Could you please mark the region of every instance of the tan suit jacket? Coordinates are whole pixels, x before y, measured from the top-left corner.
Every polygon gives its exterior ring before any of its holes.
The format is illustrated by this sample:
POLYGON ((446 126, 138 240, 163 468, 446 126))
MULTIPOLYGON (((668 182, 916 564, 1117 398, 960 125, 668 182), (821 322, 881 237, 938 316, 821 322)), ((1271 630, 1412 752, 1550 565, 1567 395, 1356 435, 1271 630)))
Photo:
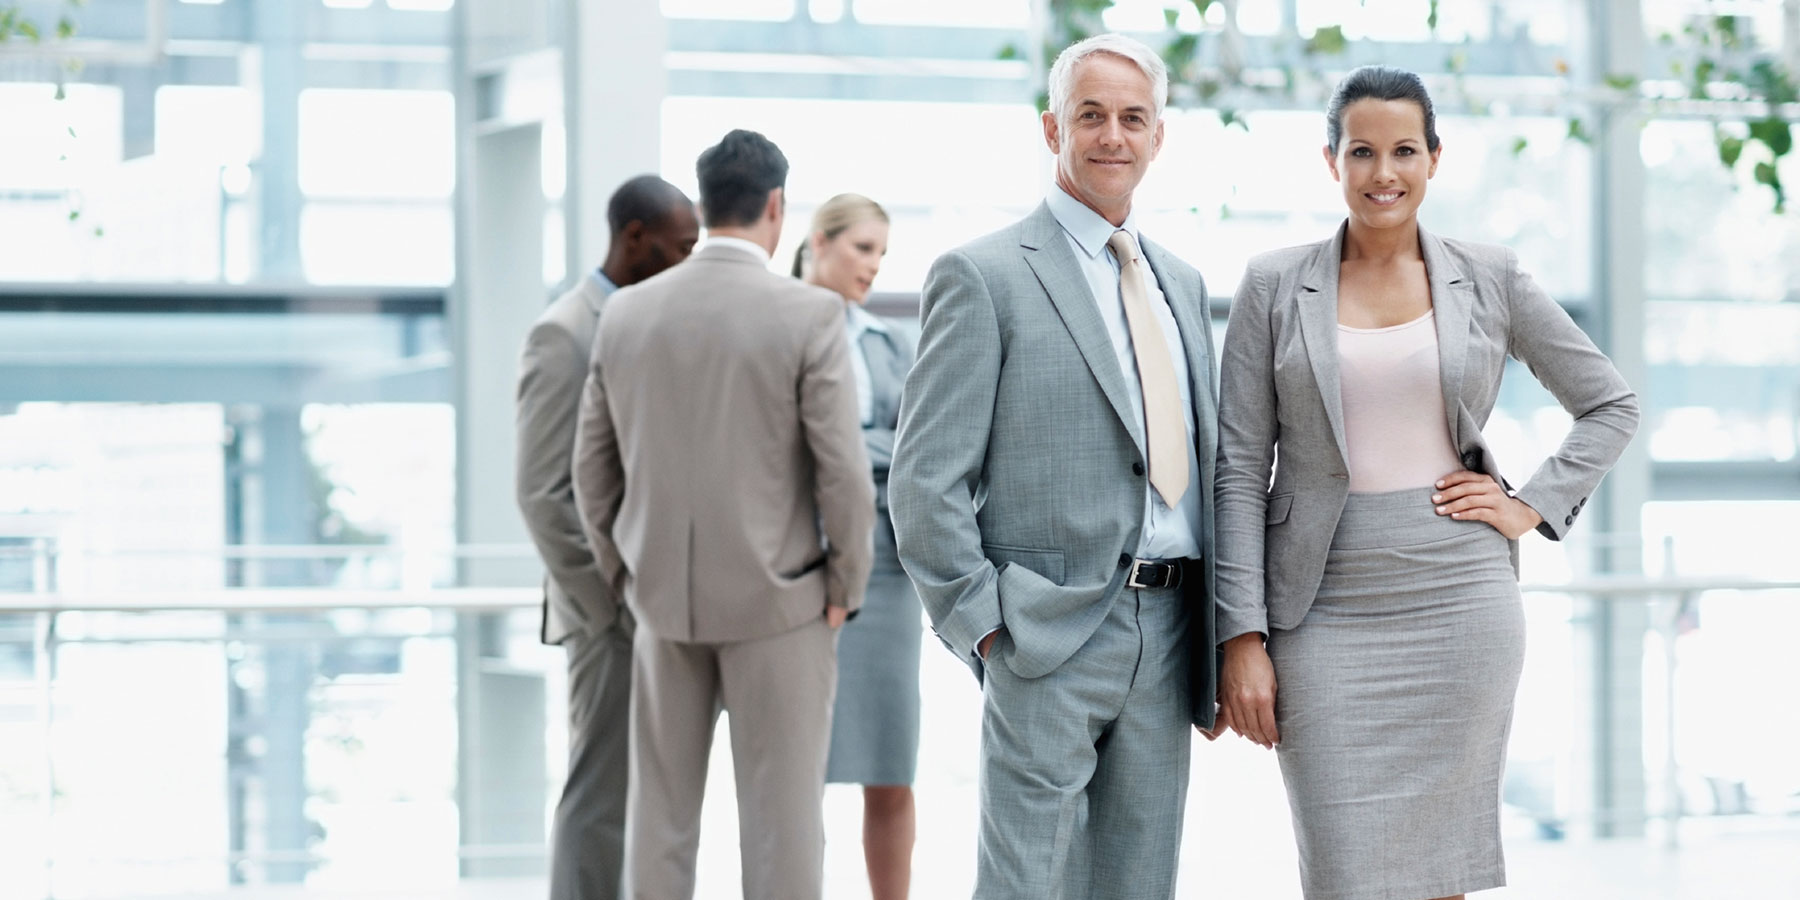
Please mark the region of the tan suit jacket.
POLYGON ((600 576, 577 510, 572 483, 572 458, 580 398, 597 323, 607 297, 600 284, 590 275, 583 275, 575 286, 549 306, 530 330, 522 354, 517 392, 515 493, 524 520, 546 567, 544 610, 541 636, 545 643, 560 644, 571 634, 603 630, 620 618, 617 594, 600 576))
POLYGON ((600 322, 580 409, 574 466, 575 489, 603 579, 616 588, 643 627, 662 640, 711 643, 749 640, 782 633, 823 615, 826 604, 858 609, 869 573, 874 504, 845 335, 843 301, 836 293, 769 272, 760 260, 740 249, 715 244, 661 274, 611 295, 600 322))

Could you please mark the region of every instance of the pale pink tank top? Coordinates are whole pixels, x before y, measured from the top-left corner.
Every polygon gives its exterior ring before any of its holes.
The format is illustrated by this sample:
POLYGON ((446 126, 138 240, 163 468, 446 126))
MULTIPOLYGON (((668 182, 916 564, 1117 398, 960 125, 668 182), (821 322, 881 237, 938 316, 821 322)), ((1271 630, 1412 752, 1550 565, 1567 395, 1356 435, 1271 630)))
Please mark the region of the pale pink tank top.
POLYGON ((1427 311, 1423 316, 1405 324, 1377 329, 1354 328, 1340 324, 1338 344, 1341 392, 1351 492, 1368 493, 1431 487, 1437 479, 1462 467, 1450 439, 1440 378, 1438 349, 1433 312, 1427 311))

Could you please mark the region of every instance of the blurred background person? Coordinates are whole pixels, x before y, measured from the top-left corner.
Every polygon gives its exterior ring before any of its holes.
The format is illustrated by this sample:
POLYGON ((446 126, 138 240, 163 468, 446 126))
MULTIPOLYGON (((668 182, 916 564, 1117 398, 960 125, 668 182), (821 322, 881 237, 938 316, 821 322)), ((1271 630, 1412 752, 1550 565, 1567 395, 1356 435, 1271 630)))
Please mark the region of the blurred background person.
POLYGON ((869 573, 874 502, 857 416, 842 297, 767 270, 783 222, 787 158, 763 135, 740 128, 701 154, 696 165, 707 241, 689 260, 658 278, 615 295, 600 322, 579 412, 574 466, 576 496, 605 581, 619 590, 639 623, 634 637, 625 890, 642 900, 681 900, 693 896, 706 770, 718 715, 727 711, 736 778, 743 895, 748 900, 806 900, 822 896, 824 775, 836 674, 836 630, 860 607, 869 573))
POLYGON ((919 601, 898 559, 887 503, 887 483, 899 413, 901 388, 915 355, 910 341, 864 307, 888 246, 889 215, 878 203, 857 193, 832 196, 813 216, 809 238, 795 251, 793 275, 840 293, 846 302, 846 326, 863 436, 871 464, 877 510, 874 537, 874 561, 863 608, 841 631, 838 648, 838 684, 826 781, 863 785, 863 845, 873 900, 902 900, 909 895, 916 815, 913 787, 919 747, 921 614, 919 601))
POLYGON ((596 327, 604 304, 615 290, 645 280, 686 259, 698 239, 698 222, 692 201, 675 186, 652 174, 626 180, 611 197, 607 208, 610 239, 605 263, 582 277, 544 311, 527 335, 521 361, 516 404, 516 500, 545 570, 541 636, 545 643, 565 646, 568 657, 569 766, 563 790, 555 810, 550 852, 550 896, 555 900, 609 900, 619 896, 627 779, 627 731, 633 618, 599 574, 591 546, 583 534, 574 496, 571 468, 579 404, 596 327))

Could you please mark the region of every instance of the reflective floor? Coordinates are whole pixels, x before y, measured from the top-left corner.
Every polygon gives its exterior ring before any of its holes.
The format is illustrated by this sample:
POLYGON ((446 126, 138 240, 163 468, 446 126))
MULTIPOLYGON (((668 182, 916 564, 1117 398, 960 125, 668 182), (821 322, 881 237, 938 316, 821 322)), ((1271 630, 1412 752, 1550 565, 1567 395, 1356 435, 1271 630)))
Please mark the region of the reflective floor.
MULTIPOLYGON (((1800 827, 1786 832, 1699 839, 1678 852, 1666 852, 1636 840, 1578 843, 1513 842, 1508 848, 1510 887, 1474 895, 1482 900, 1724 900, 1800 897, 1800 827)), ((336 892, 295 888, 247 888, 220 894, 198 895, 193 900, 280 900, 302 897, 335 900, 507 900, 545 897, 544 882, 531 879, 502 879, 426 888, 336 892)), ((1290 870, 1258 872, 1258 864, 1216 865, 1210 874, 1198 871, 1207 856, 1189 856, 1179 897, 1284 900, 1300 896, 1290 870)), ((948 848, 927 828, 916 860, 918 879, 912 896, 926 900, 968 896, 966 847, 948 848), (950 853, 955 859, 933 859, 936 853, 950 853)), ((845 844, 829 853, 826 896, 832 900, 859 900, 868 896, 853 847, 845 844)), ((711 861, 701 872, 700 898, 736 897, 735 868, 711 861)))
MULTIPOLYGON (((1739 898, 1800 900, 1800 806, 1763 815, 1696 815, 1680 823, 1679 849, 1669 850, 1660 822, 1647 839, 1584 840, 1581 822, 1569 824, 1565 841, 1545 841, 1531 818, 1509 805, 1503 818, 1510 887, 1476 895, 1483 900, 1716 900, 1739 898)), ((1299 900, 1294 841, 1274 755, 1230 736, 1215 744, 1195 740, 1177 897, 1216 900, 1299 900)), ((154 894, 206 900, 252 900, 307 897, 329 900, 398 900, 416 898, 532 900, 546 895, 542 878, 457 880, 455 862, 441 849, 455 845, 454 806, 421 807, 408 828, 371 816, 367 828, 334 821, 329 858, 302 887, 250 886, 230 890, 154 894)), ((974 871, 979 694, 966 669, 928 645, 922 678, 930 700, 922 727, 917 793, 919 820, 913 896, 922 900, 969 897, 974 871)), ((710 762, 699 859, 697 899, 710 900, 739 896, 737 812, 726 722, 722 722, 710 762)), ((864 900, 868 897, 860 845, 861 790, 851 786, 831 786, 826 793, 826 897, 830 900, 864 900)), ((152 896, 142 884, 116 878, 102 885, 75 860, 65 860, 56 896, 89 900, 152 896)), ((0 877, 0 900, 40 900, 42 893, 15 879, 0 877)), ((157 860, 147 835, 136 838, 150 865, 196 864, 191 860, 157 860)), ((513 848, 530 856, 538 848, 513 848)))

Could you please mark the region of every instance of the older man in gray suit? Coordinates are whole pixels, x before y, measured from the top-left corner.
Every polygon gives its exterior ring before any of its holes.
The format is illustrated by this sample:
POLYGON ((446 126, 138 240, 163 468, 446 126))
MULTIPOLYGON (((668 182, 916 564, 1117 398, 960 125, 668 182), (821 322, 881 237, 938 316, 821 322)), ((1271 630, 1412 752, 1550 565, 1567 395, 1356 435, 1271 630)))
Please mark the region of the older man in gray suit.
POLYGON ((655 275, 687 258, 698 237, 698 221, 691 201, 675 186, 652 174, 629 179, 616 190, 607 204, 610 239, 605 261, 549 306, 530 330, 522 355, 517 393, 515 494, 524 520, 547 569, 541 631, 544 643, 564 645, 568 654, 569 769, 555 814, 551 848, 550 891, 551 900, 612 900, 620 895, 627 779, 627 725, 633 621, 610 586, 600 576, 591 547, 582 531, 573 491, 572 466, 578 407, 598 319, 610 293, 655 275))
POLYGON ((614 296, 602 316, 580 411, 575 463, 576 493, 605 582, 621 593, 637 620, 631 702, 631 784, 627 804, 626 892, 637 900, 685 900, 691 896, 709 746, 720 709, 728 712, 737 780, 744 894, 747 900, 816 900, 822 892, 822 796, 836 672, 835 630, 860 604, 871 567, 874 502, 839 294, 768 271, 769 256, 779 239, 787 161, 760 133, 738 130, 702 154, 697 167, 707 240, 687 262, 614 296))
POLYGON ((938 258, 924 286, 920 354, 906 384, 889 496, 900 554, 941 640, 983 678, 982 769, 977 898, 1169 898, 1173 895, 1193 725, 1210 730, 1214 714, 1212 499, 1216 415, 1213 355, 1205 291, 1199 272, 1140 235, 1131 196, 1162 143, 1166 71, 1154 51, 1130 38, 1105 34, 1067 48, 1053 66, 1043 136, 1058 160, 1047 202, 1019 223, 938 258))

